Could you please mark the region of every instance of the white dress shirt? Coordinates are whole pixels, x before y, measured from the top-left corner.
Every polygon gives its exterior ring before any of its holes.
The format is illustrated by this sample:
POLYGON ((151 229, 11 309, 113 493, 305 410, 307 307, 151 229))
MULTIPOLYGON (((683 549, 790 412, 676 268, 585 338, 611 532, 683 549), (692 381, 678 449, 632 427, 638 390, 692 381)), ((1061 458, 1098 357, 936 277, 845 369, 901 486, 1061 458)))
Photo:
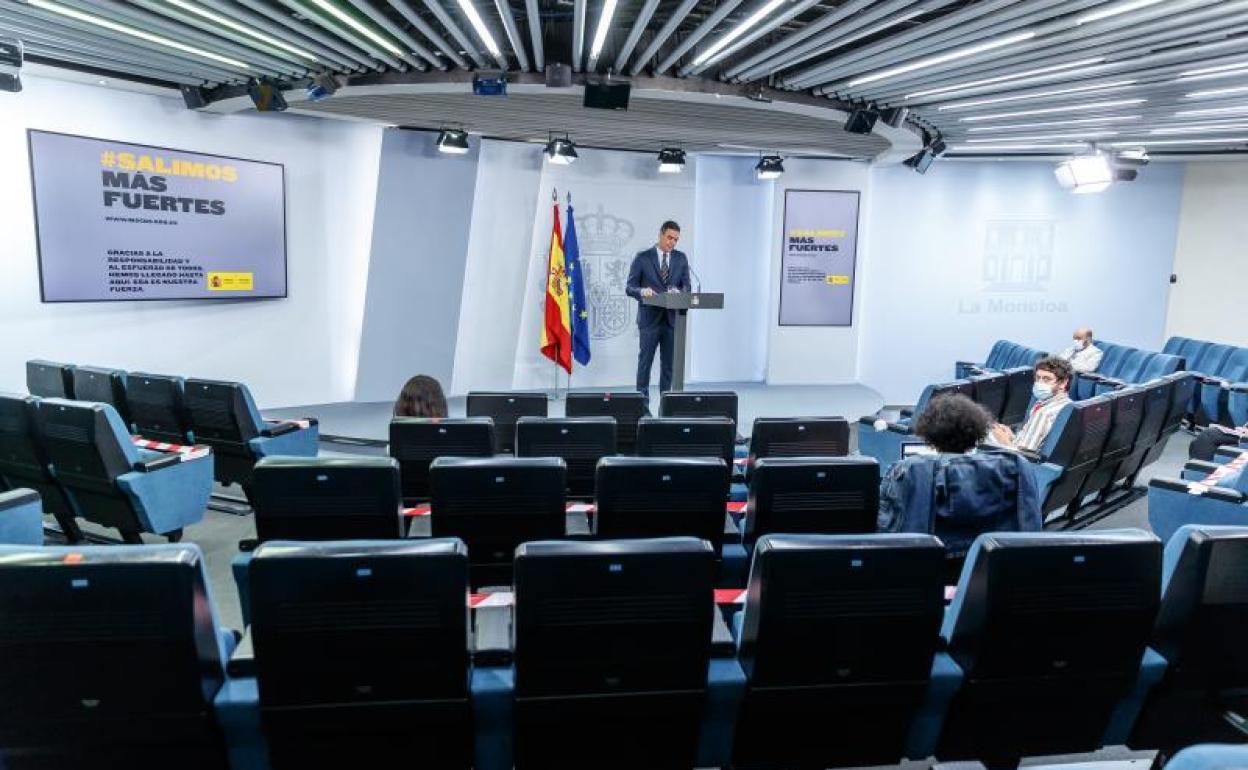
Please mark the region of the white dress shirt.
POLYGON ((1063 359, 1068 361, 1076 372, 1088 373, 1096 371, 1103 357, 1103 351, 1090 343, 1085 347, 1081 348, 1073 345, 1064 350, 1059 356, 1063 359))

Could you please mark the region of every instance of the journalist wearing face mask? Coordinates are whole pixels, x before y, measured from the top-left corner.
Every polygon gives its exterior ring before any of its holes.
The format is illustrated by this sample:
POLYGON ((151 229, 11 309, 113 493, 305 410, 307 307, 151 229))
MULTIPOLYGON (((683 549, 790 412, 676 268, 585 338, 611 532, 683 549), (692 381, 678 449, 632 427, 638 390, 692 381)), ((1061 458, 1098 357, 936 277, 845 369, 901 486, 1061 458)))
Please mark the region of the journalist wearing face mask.
POLYGON ((1007 425, 995 424, 991 430, 992 443, 1002 446, 1037 452, 1052 428, 1057 416, 1070 401, 1068 390, 1072 374, 1072 365, 1062 357, 1048 356, 1036 364, 1032 391, 1033 399, 1026 422, 1016 435, 1007 425))
POLYGON ((1068 362, 1073 370, 1080 373, 1091 373, 1097 370, 1103 356, 1103 351, 1094 345, 1093 334, 1091 328, 1083 327, 1076 330, 1073 334, 1073 344, 1062 352, 1059 357, 1068 362))

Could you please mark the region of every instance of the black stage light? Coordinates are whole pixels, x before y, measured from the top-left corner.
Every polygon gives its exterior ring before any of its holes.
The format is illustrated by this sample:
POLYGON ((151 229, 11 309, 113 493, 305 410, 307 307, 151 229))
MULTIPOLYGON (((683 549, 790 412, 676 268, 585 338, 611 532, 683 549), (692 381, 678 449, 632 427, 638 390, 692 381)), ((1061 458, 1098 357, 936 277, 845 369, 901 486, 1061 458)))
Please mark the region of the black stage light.
POLYGON ((658 153, 659 173, 681 173, 684 169, 686 162, 686 154, 684 150, 677 148, 664 148, 658 153))
POLYGON ((248 86, 248 92, 258 112, 278 112, 285 111, 288 106, 279 88, 274 84, 264 81, 252 80, 248 86))
POLYGON ((545 152, 550 163, 561 165, 569 165, 575 162, 579 157, 574 144, 567 135, 560 137, 552 137, 546 145, 545 152))
POLYGON ((880 116, 875 110, 863 107, 854 109, 850 114, 844 126, 844 130, 850 133, 863 135, 870 134, 880 116))
POLYGON ((784 172, 783 162, 781 157, 777 155, 762 156, 755 167, 757 180, 770 180, 779 178, 784 172))
POLYGON ((13 92, 20 92, 22 88, 19 72, 22 66, 24 58, 23 46, 20 40, 12 38, 0 38, 0 91, 13 92))
POLYGON ((461 155, 469 152, 469 146, 467 132, 461 129, 443 128, 436 141, 436 147, 440 153, 461 155))

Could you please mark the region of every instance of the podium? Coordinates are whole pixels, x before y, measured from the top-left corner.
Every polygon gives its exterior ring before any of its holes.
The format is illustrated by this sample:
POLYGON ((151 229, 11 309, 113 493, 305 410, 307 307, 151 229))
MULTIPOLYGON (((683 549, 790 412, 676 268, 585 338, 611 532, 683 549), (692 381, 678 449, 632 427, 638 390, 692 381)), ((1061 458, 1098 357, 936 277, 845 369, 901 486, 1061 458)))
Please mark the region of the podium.
MULTIPOLYGON (((641 298, 641 303, 645 305, 678 311, 723 309, 725 296, 721 293, 683 292, 667 292, 641 298)), ((687 327, 687 312, 679 312, 676 317, 676 323, 674 333, 673 374, 671 386, 672 391, 683 390, 685 379, 685 358, 687 327)))

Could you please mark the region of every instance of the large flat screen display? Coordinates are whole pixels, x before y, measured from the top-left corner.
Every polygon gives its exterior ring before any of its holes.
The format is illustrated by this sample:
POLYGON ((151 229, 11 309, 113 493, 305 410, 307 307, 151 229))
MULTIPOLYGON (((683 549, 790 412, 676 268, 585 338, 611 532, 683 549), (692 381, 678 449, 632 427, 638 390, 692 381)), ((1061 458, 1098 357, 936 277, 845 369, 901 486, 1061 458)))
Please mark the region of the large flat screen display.
POLYGON ((42 299, 47 302, 273 298, 287 295, 284 169, 283 165, 93 138, 33 130, 28 132, 42 299))

